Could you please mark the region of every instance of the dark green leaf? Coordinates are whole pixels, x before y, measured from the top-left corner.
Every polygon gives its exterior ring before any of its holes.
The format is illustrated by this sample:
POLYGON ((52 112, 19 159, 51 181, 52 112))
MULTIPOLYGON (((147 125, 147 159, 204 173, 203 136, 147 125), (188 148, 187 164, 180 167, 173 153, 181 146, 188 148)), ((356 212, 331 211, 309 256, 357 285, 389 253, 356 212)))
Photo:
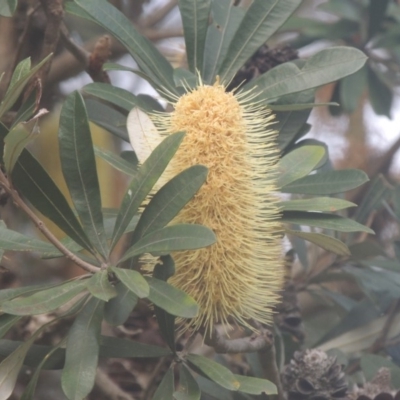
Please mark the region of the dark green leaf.
POLYGON ((117 218, 113 234, 111 247, 112 249, 121 237, 130 221, 137 212, 140 205, 151 190, 167 166, 169 162, 177 150, 184 136, 184 133, 176 133, 169 136, 160 143, 147 159, 134 177, 126 192, 122 202, 121 208, 117 218))
POLYGON ((88 119, 84 103, 81 96, 77 91, 67 97, 61 111, 59 132, 60 156, 63 174, 76 209, 84 229, 96 250, 105 257, 108 255, 107 243, 104 230, 99 183, 97 173, 96 165, 88 119))
POLYGON ((275 112, 277 123, 274 127, 279 133, 278 140, 279 149, 284 150, 292 143, 293 143, 298 133, 303 126, 306 122, 310 114, 310 110, 302 110, 298 111, 280 112, 275 112))
POLYGON ((315 244, 320 247, 339 255, 345 256, 349 256, 351 254, 348 248, 344 243, 339 240, 327 235, 316 233, 305 232, 299 231, 294 231, 289 229, 285 229, 286 233, 294 235, 304 239, 315 244))
POLYGON ((0 3, 0 15, 1 15, 5 17, 11 17, 14 13, 17 7, 18 1, 19 0, 2 0, 0 3))
POLYGON ((6 95, 0 105, 0 119, 4 114, 4 113, 10 109, 18 99, 24 88, 29 81, 36 73, 52 56, 52 54, 50 54, 38 64, 29 71, 29 73, 26 73, 17 80, 7 92, 6 95))
POLYGON ((173 399, 174 387, 174 373, 173 368, 170 367, 165 374, 160 384, 157 389, 152 398, 154 400, 169 400, 173 399))
POLYGON ((135 241, 150 233, 163 227, 169 223, 197 192, 205 181, 207 177, 208 169, 200 165, 195 165, 183 171, 168 182, 157 192, 146 207, 135 229, 132 240, 135 241))
POLYGON ((117 292, 114 286, 110 282, 108 278, 108 270, 103 270, 94 274, 87 282, 87 288, 91 294, 99 299, 107 302, 111 299, 117 296, 117 292))
POLYGON ((358 71, 353 74, 346 77, 340 82, 340 104, 346 112, 350 113, 356 110, 360 102, 362 95, 366 89, 367 77, 367 67, 364 66, 358 71))
POLYGON ((254 0, 244 17, 231 42, 224 60, 217 73, 221 78, 222 82, 229 82, 235 74, 243 65, 278 29, 289 17, 301 3, 301 0, 288 0, 284 1, 270 0, 254 0))
POLYGON ((154 231, 141 239, 128 249, 120 260, 120 262, 124 261, 132 257, 147 253, 153 253, 159 255, 167 255, 174 251, 191 250, 209 246, 216 242, 216 235, 208 228, 201 225, 191 224, 176 224, 154 231))
POLYGON ((145 277, 150 287, 150 292, 148 299, 157 306, 163 309, 173 315, 184 318, 192 318, 196 316, 198 312, 198 307, 195 301, 188 295, 184 292, 159 279, 149 277, 145 277))
POLYGON ((134 270, 125 269, 113 267, 111 269, 122 283, 137 296, 140 298, 144 298, 148 296, 150 290, 148 284, 142 275, 138 272, 134 270))
POLYGON ((287 193, 295 193, 315 195, 325 195, 345 192, 355 188, 363 184, 369 180, 367 175, 361 170, 350 169, 346 170, 320 172, 316 174, 304 177, 286 186, 281 190, 287 193))
POLYGON ((322 50, 308 59, 302 68, 300 68, 292 62, 283 64, 276 67, 244 86, 244 90, 251 89, 256 87, 260 95, 251 101, 261 101, 268 104, 287 94, 295 93, 320 86, 340 79, 357 71, 365 64, 367 58, 360 50, 353 48, 343 47, 333 47, 322 50))
POLYGON ((79 314, 73 324, 69 332, 66 346, 65 363, 62 374, 61 382, 63 390, 69 400, 81 400, 89 394, 94 385, 99 353, 101 325, 103 317, 104 302, 98 299, 92 298, 85 306, 79 314))
POLYGON ((375 35, 379 32, 385 16, 387 8, 389 4, 389 0, 370 0, 368 10, 368 26, 367 41, 371 39, 375 35))
POLYGON ((128 318, 133 309, 137 305, 138 298, 135 294, 124 285, 120 282, 116 284, 115 288, 117 291, 117 296, 106 303, 104 313, 105 320, 111 325, 115 326, 122 325, 128 318))
POLYGON ((198 376, 197 375, 196 380, 198 383, 202 393, 206 393, 211 399, 216 400, 231 400, 233 399, 232 394, 232 392, 220 386, 212 381, 207 379, 202 376, 198 376))
MULTIPOLYGON (((177 351, 176 350, 175 341, 175 316, 170 314, 161 308, 154 305, 154 311, 156 316, 160 331, 164 339, 173 352, 177 351)), ((154 267, 153 276, 155 278, 166 282, 175 272, 175 264, 173 258, 169 255, 167 256, 162 256, 161 258, 162 264, 158 264, 154 267)))
POLYGON ((54 310, 65 304, 74 298, 86 288, 86 281, 75 280, 47 289, 41 290, 33 294, 3 302, 0 309, 3 312, 15 315, 34 315, 46 313, 54 310))
POLYGON ((400 367, 395 364, 387 358, 374 354, 364 354, 360 360, 360 365, 366 380, 371 382, 381 368, 385 368, 389 369, 392 383, 393 387, 399 388, 400 382, 400 367))
POLYGON ((95 155, 101 158, 107 162, 116 169, 128 175, 134 175, 136 172, 136 168, 131 164, 125 160, 121 157, 110 151, 102 149, 96 146, 94 146, 95 155))
POLYGON ((39 106, 38 101, 39 103, 39 98, 38 98, 40 94, 39 90, 35 88, 30 94, 19 109, 15 118, 13 122, 12 128, 16 126, 18 123, 26 121, 30 119, 33 115, 36 109, 39 106))
POLYGON ((105 358, 150 358, 161 357, 171 355, 171 351, 167 348, 151 345, 147 345, 140 342, 136 342, 132 340, 106 336, 100 336, 100 352, 99 356, 105 358))
POLYGON ((325 148, 321 146, 303 146, 288 153, 279 161, 279 170, 280 174, 278 180, 278 187, 282 188, 291 183, 307 175, 318 166, 318 165, 325 156, 325 148))
POLYGON ((14 71, 11 78, 10 83, 7 89, 6 96, 11 93, 15 86, 17 82, 21 80, 22 78, 28 74, 31 68, 31 58, 29 57, 19 62, 14 71))
POLYGON ((276 385, 266 379, 262 379, 253 377, 238 375, 235 374, 234 376, 238 382, 239 382, 240 386, 238 390, 241 392, 257 395, 264 393, 269 395, 273 395, 277 394, 277 390, 276 385))
POLYGON ((208 27, 204 54, 204 59, 203 78, 205 82, 210 84, 214 83, 216 73, 224 58, 234 35, 240 24, 245 14, 245 9, 240 7, 234 6, 234 2, 231 0, 220 0, 218 1, 213 1, 211 8, 211 23, 208 27))
POLYGON ((58 284, 42 284, 16 288, 4 289, 0 290, 0 304, 6 301, 17 297, 22 295, 36 292, 51 287, 58 286, 58 284))
POLYGON ((186 366, 183 363, 180 367, 180 374, 179 387, 178 391, 174 393, 174 399, 179 400, 200 400, 201 396, 201 392, 198 384, 186 366))
POLYGON ((155 81, 158 87, 164 89, 166 95, 168 91, 176 95, 173 77, 173 71, 172 67, 164 57, 152 44, 148 39, 139 34, 130 21, 118 10, 110 4, 104 1, 100 8, 97 0, 75 0, 75 2, 97 22, 101 26, 118 39, 126 48, 138 64, 142 71, 155 81))
POLYGON ((13 325, 21 319, 21 317, 19 316, 12 315, 6 314, 4 314, 0 316, 0 339, 4 336, 13 325))
POLYGON ((391 90, 387 85, 380 77, 378 71, 373 70, 372 68, 368 68, 368 80, 369 96, 371 104, 376 114, 380 115, 384 115, 390 118, 391 112, 391 108, 393 100, 393 94, 391 90))
POLYGON ((344 232, 366 232, 374 235, 374 231, 367 227, 351 219, 342 217, 338 215, 322 213, 295 211, 288 211, 283 213, 282 221, 286 223, 292 223, 300 225, 312 226, 344 232))
POLYGON ((356 204, 342 199, 337 198, 325 197, 316 197, 318 198, 304 199, 298 199, 281 202, 280 205, 283 211, 326 211, 333 212, 347 208, 356 206, 356 204))
POLYGON ((187 56, 189 68, 193 73, 199 72, 201 75, 203 64, 203 57, 210 12, 211 0, 204 0, 200 2, 196 0, 179 0, 179 8, 181 13, 183 25, 187 56))
POLYGON ((89 99, 85 101, 87 109, 88 117, 92 122, 113 134, 124 141, 129 142, 129 139, 126 127, 126 116, 123 114, 106 105, 94 100, 89 99))
POLYGON ((212 360, 202 356, 193 354, 189 354, 186 358, 189 363, 193 365, 200 370, 210 379, 226 389, 235 391, 239 390, 240 383, 232 372, 226 368, 212 360))
POLYGON ((129 112, 132 108, 137 107, 147 112, 154 111, 145 102, 141 101, 140 97, 135 96, 130 92, 124 89, 107 84, 103 83, 99 83, 91 83, 83 87, 83 91, 88 94, 92 95, 118 106, 125 110, 129 112))

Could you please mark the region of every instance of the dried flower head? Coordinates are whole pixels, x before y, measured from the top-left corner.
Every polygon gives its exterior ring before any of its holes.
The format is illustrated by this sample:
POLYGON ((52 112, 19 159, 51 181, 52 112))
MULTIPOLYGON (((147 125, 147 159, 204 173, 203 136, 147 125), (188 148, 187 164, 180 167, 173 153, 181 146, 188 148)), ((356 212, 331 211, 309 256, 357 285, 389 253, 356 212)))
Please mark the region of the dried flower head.
POLYGON ((162 135, 185 130, 186 136, 164 175, 163 179, 168 180, 190 166, 200 164, 207 166, 209 170, 206 182, 195 196, 174 219, 174 223, 193 223, 205 225, 213 230, 217 237, 217 242, 210 247, 194 251, 177 252, 173 255, 176 265, 176 274, 168 281, 192 296, 199 304, 199 315, 185 327, 202 328, 209 332, 217 322, 228 325, 232 320, 249 327, 249 318, 264 323, 271 322, 272 307, 277 303, 279 291, 282 285, 284 272, 282 264, 281 229, 276 192, 277 161, 279 153, 276 143, 277 132, 269 128, 274 118, 264 106, 251 104, 251 93, 226 92, 225 87, 217 82, 212 86, 200 84, 194 89, 190 89, 177 100, 172 113, 157 115, 154 119, 162 135))

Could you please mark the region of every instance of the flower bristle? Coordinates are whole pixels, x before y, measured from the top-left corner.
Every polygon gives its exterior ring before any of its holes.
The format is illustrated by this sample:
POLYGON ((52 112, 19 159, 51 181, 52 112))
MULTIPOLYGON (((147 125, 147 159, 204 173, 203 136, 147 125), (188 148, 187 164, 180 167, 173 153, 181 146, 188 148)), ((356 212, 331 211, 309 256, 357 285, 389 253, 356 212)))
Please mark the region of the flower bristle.
POLYGON ((264 323, 271 323, 272 307, 278 302, 278 293, 281 288, 284 274, 281 245, 281 229, 276 188, 277 163, 279 152, 276 143, 277 132, 268 128, 274 118, 266 108, 256 104, 251 105, 251 95, 242 93, 238 96, 231 92, 226 92, 225 87, 217 82, 212 86, 200 84, 179 98, 172 113, 156 116, 157 124, 164 134, 185 130, 186 136, 164 175, 166 181, 190 166, 200 164, 207 166, 209 170, 206 182, 195 196, 174 219, 173 223, 193 223, 205 225, 214 231, 218 241, 210 247, 194 251, 177 252, 173 254, 176 265, 176 273, 169 282, 192 296, 199 304, 199 315, 183 328, 203 329, 209 334, 217 322, 229 327, 231 320, 253 329, 248 321, 252 319, 264 323))

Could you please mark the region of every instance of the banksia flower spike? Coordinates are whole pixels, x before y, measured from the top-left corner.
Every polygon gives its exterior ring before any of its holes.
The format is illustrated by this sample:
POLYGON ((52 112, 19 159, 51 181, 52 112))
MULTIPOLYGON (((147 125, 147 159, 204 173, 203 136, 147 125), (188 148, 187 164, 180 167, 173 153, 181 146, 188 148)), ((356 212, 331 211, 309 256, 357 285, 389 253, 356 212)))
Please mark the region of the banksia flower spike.
POLYGON ((277 302, 283 279, 281 240, 281 229, 276 194, 277 159, 279 154, 276 142, 277 132, 270 128, 274 118, 270 111, 259 105, 251 103, 252 93, 227 92, 225 87, 217 81, 212 87, 201 83, 176 100, 173 113, 152 116, 162 136, 179 131, 186 131, 186 136, 163 176, 165 182, 192 165, 199 164, 207 166, 209 170, 207 181, 195 196, 181 211, 173 222, 201 224, 211 228, 217 236, 217 243, 207 248, 194 251, 184 251, 173 254, 176 266, 176 274, 168 281, 192 296, 199 304, 199 315, 188 323, 184 328, 203 329, 209 334, 217 322, 229 326, 232 321, 251 328, 250 318, 263 323, 271 323, 272 308, 277 302))

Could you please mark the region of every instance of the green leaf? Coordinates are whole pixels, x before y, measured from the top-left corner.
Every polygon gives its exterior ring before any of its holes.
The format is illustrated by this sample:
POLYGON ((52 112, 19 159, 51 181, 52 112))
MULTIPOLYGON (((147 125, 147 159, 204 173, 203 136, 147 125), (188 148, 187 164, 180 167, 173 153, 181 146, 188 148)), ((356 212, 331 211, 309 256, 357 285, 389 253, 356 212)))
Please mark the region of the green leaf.
POLYGON ((371 234, 375 234, 373 230, 351 219, 343 217, 338 215, 322 213, 295 211, 288 211, 283 213, 282 218, 282 222, 317 227, 325 229, 330 229, 343 232, 366 232, 371 234))
POLYGON ((208 394, 207 395, 211 398, 209 399, 218 400, 233 400, 232 392, 220 386, 214 382, 201 376, 196 376, 196 380, 198 383, 202 393, 208 394))
POLYGON ((235 391, 239 390, 240 383, 232 372, 226 368, 212 360, 202 356, 193 354, 189 354, 186 358, 189 363, 189 365, 193 365, 200 370, 210 379, 221 386, 229 390, 235 391))
POLYGON ((384 21, 385 16, 387 8, 389 4, 389 0, 370 0, 368 10, 368 30, 367 37, 368 41, 375 35, 380 31, 381 26, 384 21))
POLYGON ((150 77, 157 84, 157 88, 165 90, 164 95, 168 96, 167 91, 177 95, 173 79, 173 71, 172 67, 165 58, 148 39, 139 34, 130 21, 118 10, 110 4, 104 1, 100 8, 97 0, 75 0, 75 2, 101 26, 105 29, 123 44, 138 64, 142 71, 150 77))
POLYGON ((4 152, 3 156, 4 166, 7 171, 10 175, 19 157, 29 142, 30 142, 36 138, 39 132, 37 124, 37 119, 34 120, 24 123, 22 122, 16 125, 7 135, 4 140, 4 152))
POLYGON ((79 280, 75 280, 50 288, 41 290, 35 293, 3 302, 0 308, 2 312, 8 313, 14 315, 35 315, 50 312, 65 304, 74 298, 86 288, 86 281, 79 280))
POLYGON ((130 290, 120 282, 116 284, 115 288, 117 292, 117 296, 112 299, 106 303, 104 313, 104 317, 108 324, 115 326, 121 325, 125 323, 138 301, 138 297, 130 290))
POLYGON ((135 167, 130 163, 121 157, 110 151, 102 149, 94 145, 94 151, 95 155, 101 158, 107 162, 116 169, 128 175, 134 175, 137 171, 135 167))
POLYGON ((184 68, 178 68, 174 69, 174 81, 177 87, 184 88, 184 89, 183 93, 187 91, 187 88, 195 88, 198 84, 198 78, 195 74, 184 68))
POLYGON ((49 54, 49 55, 27 73, 20 77, 7 92, 7 93, 0 105, 0 118, 11 108, 18 99, 24 88, 29 81, 44 64, 49 61, 53 54, 49 54))
POLYGON ((346 245, 339 240, 327 235, 316 233, 297 231, 292 230, 285 228, 285 233, 297 236, 317 245, 318 246, 336 254, 344 256, 349 256, 351 255, 350 251, 346 245))
POLYGON ((94 96, 118 106, 127 111, 131 111, 133 107, 138 107, 144 111, 149 112, 153 111, 146 102, 141 101, 140 97, 137 97, 127 90, 104 83, 95 83, 91 83, 83 87, 83 91, 88 94, 94 96))
POLYGON ((268 395, 275 395, 278 393, 277 390, 276 385, 266 379, 262 379, 253 377, 245 376, 235 374, 234 376, 240 384, 239 391, 242 392, 255 395, 259 395, 264 393, 268 395))
POLYGON ((277 100, 280 97, 289 94, 300 92, 308 89, 315 88, 342 78, 355 72, 361 68, 365 63, 367 58, 360 50, 353 48, 340 46, 342 47, 333 47, 322 50, 308 59, 301 69, 293 62, 282 64, 272 69, 244 86, 243 90, 248 90, 256 87, 260 95, 256 96, 252 101, 261 101, 267 104, 277 100))
POLYGON ((391 119, 391 109, 393 101, 393 95, 392 91, 383 80, 380 76, 378 71, 376 71, 369 67, 368 70, 368 82, 369 96, 372 107, 377 115, 384 115, 391 119))
POLYGON ((59 133, 60 155, 63 174, 68 187, 77 212, 84 229, 94 247, 102 255, 106 257, 108 253, 106 238, 104 230, 100 191, 90 129, 85 106, 82 97, 77 91, 67 97, 61 111, 59 133))
POLYGON ((65 364, 62 372, 61 381, 63 391, 69 400, 81 400, 90 393, 94 385, 99 353, 101 325, 103 317, 104 302, 98 299, 92 298, 85 306, 75 320, 69 332, 66 347, 65 364))
POLYGON ((174 387, 174 372, 172 367, 170 367, 167 371, 152 398, 154 400, 169 400, 173 399, 174 387))
POLYGON ((322 172, 299 179, 284 187, 281 191, 287 193, 295 193, 315 195, 325 195, 345 192, 360 186, 369 180, 367 175, 362 170, 348 169, 346 170, 332 171, 322 172))
POLYGON ((341 80, 340 85, 340 104, 346 112, 352 113, 351 112, 355 111, 360 102, 362 94, 366 91, 367 75, 367 67, 364 66, 358 71, 353 74, 346 77, 341 80))
POLYGON ((219 0, 217 1, 213 1, 211 7, 211 23, 208 28, 207 32, 204 55, 203 80, 209 84, 214 84, 216 73, 224 58, 234 35, 245 15, 245 8, 234 6, 234 2, 231 0, 219 0))
POLYGON ((26 236, 14 231, 7 229, 3 221, 0 221, 0 249, 6 250, 17 251, 32 251, 37 252, 44 257, 47 254, 51 254, 57 251, 53 245, 49 243, 30 237, 26 236))
POLYGON ((11 129, 21 122, 27 121, 32 117, 36 110, 39 105, 40 97, 40 89, 34 88, 22 105, 19 109, 16 115, 12 125, 11 129))
POLYGON ((326 211, 333 212, 337 211, 351 207, 355 207, 356 204, 342 199, 329 197, 316 197, 318 198, 304 199, 298 199, 286 201, 281 202, 280 204, 282 211, 326 211))
POLYGON ((44 284, 34 285, 16 288, 4 289, 0 290, 0 304, 6 301, 22 295, 36 292, 51 287, 58 286, 58 284, 44 284))
POLYGON ((108 270, 103 270, 94 274, 87 282, 87 288, 92 295, 97 298, 106 302, 113 298, 117 296, 117 292, 114 286, 110 282, 108 278, 108 270))
POLYGON ((100 351, 99 356, 103 358, 151 358, 167 356, 172 354, 170 350, 166 348, 152 345, 148 345, 130 340, 107 336, 100 336, 100 351))
MULTIPOLYGON (((170 314, 161 308, 154 305, 154 311, 156 316, 160 331, 164 339, 173 352, 175 353, 176 349, 175 340, 175 316, 170 314)), ((154 268, 153 275, 154 278, 161 280, 165 282, 174 274, 175 270, 175 264, 173 258, 169 255, 167 256, 162 256, 161 259, 162 264, 158 263, 154 268)))
POLYGON ((7 94, 11 93, 14 87, 19 80, 28 74, 31 68, 31 58, 29 57, 19 62, 14 71, 11 78, 10 83, 7 90, 6 95, 7 97, 7 94))
POLYGON ((277 122, 274 127, 279 133, 278 140, 278 144, 279 148, 283 151, 291 144, 295 141, 298 134, 304 125, 306 123, 311 111, 309 110, 299 110, 301 111, 278 112, 275 113, 276 118, 277 122))
POLYGON ((206 180, 208 171, 206 167, 199 165, 195 165, 183 171, 168 182, 156 193, 144 210, 133 234, 132 241, 136 241, 154 231, 162 228, 169 223, 190 200, 200 188, 206 180))
POLYGON ((147 277, 146 278, 150 288, 150 292, 148 299, 157 306, 163 309, 173 315, 184 318, 192 318, 196 316, 198 312, 198 307, 194 299, 182 291, 161 280, 155 278, 147 277))
POLYGON ((209 16, 211 4, 211 0, 204 0, 200 2, 196 0, 179 0, 179 8, 181 13, 184 31, 184 35, 186 47, 187 58, 190 71, 194 72, 195 74, 198 70, 201 75, 203 64, 203 59, 207 30, 209 22, 209 16))
POLYGON ((134 270, 125 269, 113 267, 111 269, 122 283, 125 286, 137 296, 140 298, 144 298, 148 296, 150 291, 148 284, 142 275, 138 272, 134 270))
POLYGON ((385 368, 389 369, 392 383, 393 387, 399 388, 400 380, 400 367, 395 364, 387 358, 374 354, 363 354, 360 360, 360 365, 366 380, 371 382, 381 368, 385 368))
POLYGON ((178 391, 174 393, 174 399, 179 400, 200 400, 201 396, 201 392, 198 384, 186 366, 183 363, 180 367, 180 374, 179 387, 178 391))
POLYGON ((216 236, 210 229, 201 225, 191 224, 177 224, 154 231, 141 239, 128 249, 119 262, 124 261, 132 257, 147 253, 153 253, 159 255, 164 255, 169 254, 174 251, 191 250, 209 246, 216 242, 216 236))
POLYGON ((324 157, 326 152, 324 147, 320 146, 303 146, 296 149, 285 155, 279 162, 279 170, 280 174, 278 180, 278 187, 282 188, 291 183, 307 175, 316 168, 324 157))
POLYGON ((272 0, 254 0, 246 13, 229 46, 226 56, 218 72, 222 82, 229 82, 235 74, 256 51, 271 37, 296 9, 301 4, 301 0, 288 0, 284 1, 272 0))
POLYGON ((18 0, 2 0, 0 3, 0 15, 4 16, 5 17, 12 17, 16 9, 18 4, 18 0))
POLYGON ((21 318, 20 316, 16 316, 7 314, 4 314, 0 316, 0 339, 7 333, 9 329, 11 329, 14 324, 18 322, 21 318))
POLYGON ((167 166, 169 162, 177 150, 184 136, 184 133, 176 133, 169 136, 160 143, 147 159, 134 177, 125 194, 115 225, 112 240, 111 247, 112 249, 121 237, 130 221, 137 212, 139 207, 151 190, 167 166))

